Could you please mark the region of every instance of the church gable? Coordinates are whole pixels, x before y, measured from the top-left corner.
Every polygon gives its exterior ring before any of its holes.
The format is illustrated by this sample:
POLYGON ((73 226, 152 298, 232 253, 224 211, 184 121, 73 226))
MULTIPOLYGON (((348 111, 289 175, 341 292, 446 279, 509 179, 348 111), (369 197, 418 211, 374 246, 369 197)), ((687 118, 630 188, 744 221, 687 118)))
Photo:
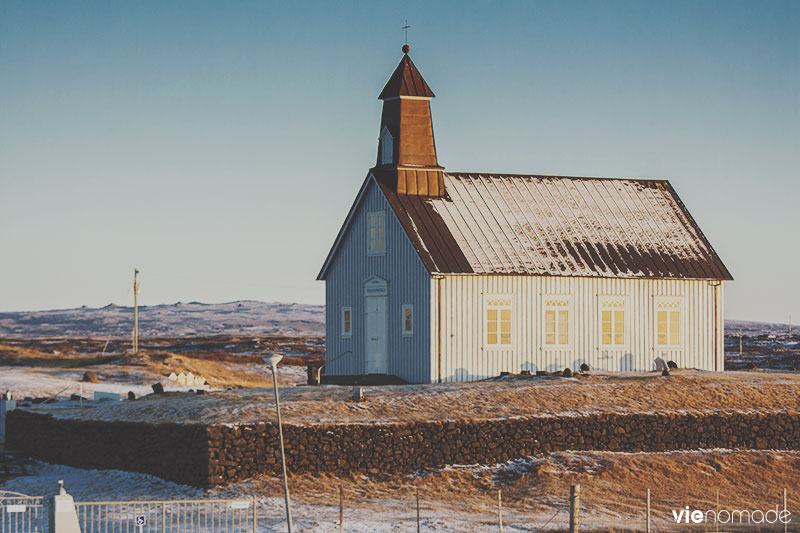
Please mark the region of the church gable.
MULTIPOLYGON (((379 188, 427 271, 432 274, 510 274, 517 275, 728 280, 732 277, 672 187, 666 180, 645 180, 472 173, 448 173, 438 162, 429 101, 435 96, 408 55, 409 46, 403 46, 404 55, 379 97, 383 101, 377 161, 364 185, 379 188)), ((364 186, 319 276, 321 280, 363 192, 364 186)))
POLYGON ((317 277, 319 281, 327 278, 331 269, 344 248, 350 248, 346 262, 365 261, 370 257, 381 258, 399 254, 404 256, 413 255, 420 264, 424 265, 423 258, 416 254, 417 243, 410 241, 409 236, 401 224, 374 175, 370 174, 365 180, 335 240, 317 277))

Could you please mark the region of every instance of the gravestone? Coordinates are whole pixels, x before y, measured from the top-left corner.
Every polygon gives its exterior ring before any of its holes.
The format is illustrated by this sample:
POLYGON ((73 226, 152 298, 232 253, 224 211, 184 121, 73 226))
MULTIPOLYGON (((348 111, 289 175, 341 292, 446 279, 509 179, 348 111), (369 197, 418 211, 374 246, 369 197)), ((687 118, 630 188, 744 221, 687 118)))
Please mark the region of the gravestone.
POLYGON ((6 428, 6 412, 16 409, 16 401, 11 399, 11 392, 6 392, 0 398, 0 449, 4 446, 5 442, 6 428))
POLYGON ((121 395, 117 393, 104 392, 98 391, 94 391, 94 401, 121 401, 121 395))
POLYGON ((352 400, 356 402, 360 402, 364 400, 363 390, 362 387, 358 386, 353 386, 352 400))

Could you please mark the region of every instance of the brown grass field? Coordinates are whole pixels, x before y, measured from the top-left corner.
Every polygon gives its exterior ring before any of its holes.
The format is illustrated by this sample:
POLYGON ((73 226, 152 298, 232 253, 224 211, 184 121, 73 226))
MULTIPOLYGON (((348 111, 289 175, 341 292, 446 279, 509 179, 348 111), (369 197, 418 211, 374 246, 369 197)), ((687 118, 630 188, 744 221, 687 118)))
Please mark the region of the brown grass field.
MULTIPOLYGON (((210 419, 221 422, 260 420, 272 413, 271 390, 251 390, 270 386, 270 375, 260 358, 267 351, 289 352, 280 374, 285 421, 292 423, 396 421, 409 419, 490 418, 536 414, 578 414, 625 411, 800 410, 800 373, 759 371, 714 373, 680 370, 665 378, 656 373, 616 374, 594 372, 570 379, 552 376, 492 380, 470 384, 416 385, 365 388, 366 401, 358 405, 349 400, 350 388, 296 386, 305 383, 305 364, 322 362, 323 340, 318 338, 216 336, 186 339, 148 339, 137 356, 125 353, 125 341, 112 341, 105 347, 105 339, 0 339, 0 389, 26 384, 28 396, 50 396, 66 385, 76 386, 82 371, 95 370, 104 386, 149 388, 150 382, 165 381, 169 372, 189 372, 206 377, 215 390, 202 396, 179 392, 90 409, 88 417, 157 421, 210 419), (457 416, 440 406, 459 405, 457 416)), ((423 531, 497 531, 497 490, 501 490, 506 531, 564 531, 567 521, 565 508, 570 484, 581 484, 583 522, 585 531, 638 531, 643 529, 645 489, 651 489, 654 531, 683 531, 691 528, 673 523, 671 509, 715 509, 718 490, 721 509, 770 509, 779 503, 782 489, 788 489, 790 510, 797 518, 788 531, 800 531, 800 491, 800 451, 699 450, 661 453, 562 452, 524 458, 501 465, 455 465, 405 476, 336 476, 328 474, 291 475, 290 482, 299 520, 306 524, 305 531, 338 531, 339 486, 345 501, 345 530, 399 531, 412 530, 415 524, 415 489, 420 488, 423 531)), ((209 497, 258 493, 270 499, 271 513, 280 515, 281 480, 264 478, 211 491, 209 497)), ((70 408, 60 408, 60 416, 69 416, 70 408)))
MULTIPOLYGON (((504 526, 511 531, 566 531, 568 524, 567 504, 570 484, 581 484, 582 531, 643 531, 645 522, 645 492, 651 489, 651 516, 654 531, 714 531, 714 527, 675 525, 671 509, 681 510, 688 504, 692 509, 715 510, 719 490, 719 509, 769 510, 782 505, 782 490, 787 487, 789 511, 796 517, 788 531, 798 531, 797 523, 800 518, 800 451, 753 451, 703 450, 695 451, 656 453, 565 452, 542 455, 494 466, 455 466, 404 477, 355 475, 346 477, 322 474, 290 477, 290 485, 299 508, 296 517, 312 514, 320 530, 333 532, 338 520, 339 486, 344 496, 345 531, 348 524, 373 521, 400 524, 397 528, 374 528, 381 531, 410 531, 415 525, 415 490, 419 489, 423 530, 448 531, 497 531, 497 490, 502 492, 504 526)), ((259 479, 247 485, 247 490, 279 499, 282 493, 280 478, 259 479)), ((783 528, 757 528, 753 525, 743 528, 720 527, 720 531, 783 531, 783 528)), ((241 491, 241 486, 220 490, 221 495, 241 491)), ((283 509, 277 505, 273 512, 280 513, 283 509)))

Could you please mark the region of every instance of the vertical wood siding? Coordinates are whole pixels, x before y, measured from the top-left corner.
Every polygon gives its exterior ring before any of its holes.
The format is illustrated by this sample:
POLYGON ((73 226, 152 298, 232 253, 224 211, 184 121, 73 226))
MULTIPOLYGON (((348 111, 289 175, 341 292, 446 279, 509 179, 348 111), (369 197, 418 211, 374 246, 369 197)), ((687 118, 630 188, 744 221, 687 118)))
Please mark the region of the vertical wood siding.
POLYGON ((380 189, 371 180, 360 203, 332 261, 326 276, 326 373, 330 375, 357 375, 365 373, 365 356, 364 281, 373 276, 378 276, 388 281, 387 323, 389 355, 389 373, 411 382, 431 382, 430 357, 430 301, 430 276, 380 189), (367 213, 372 211, 385 211, 385 255, 367 256, 367 213), (413 336, 402 336, 401 306, 405 304, 413 304, 413 336), (344 305, 352 307, 352 336, 346 339, 341 337, 341 309, 344 305), (336 358, 349 349, 352 353, 336 358))
MULTIPOLYGON (((442 306, 444 318, 442 326, 442 381, 470 381, 498 375, 503 371, 518 373, 522 370, 554 372, 569 367, 576 371, 584 362, 594 369, 614 371, 648 371, 654 369, 655 357, 673 360, 681 367, 715 370, 724 370, 723 333, 723 286, 715 288, 706 280, 637 279, 485 275, 446 275, 442 281, 442 306), (484 344, 484 297, 488 295, 512 294, 512 347, 489 350, 484 344), (569 296, 570 302, 570 343, 562 349, 544 346, 543 298, 557 295, 569 296), (627 304, 625 311, 625 346, 608 350, 601 346, 599 298, 603 296, 625 296, 627 304), (679 348, 656 347, 656 302, 658 297, 679 297, 681 301, 681 343, 679 348), (714 337, 715 297, 717 301, 717 329, 714 337)), ((431 381, 437 374, 438 297, 435 278, 431 283, 431 381)))

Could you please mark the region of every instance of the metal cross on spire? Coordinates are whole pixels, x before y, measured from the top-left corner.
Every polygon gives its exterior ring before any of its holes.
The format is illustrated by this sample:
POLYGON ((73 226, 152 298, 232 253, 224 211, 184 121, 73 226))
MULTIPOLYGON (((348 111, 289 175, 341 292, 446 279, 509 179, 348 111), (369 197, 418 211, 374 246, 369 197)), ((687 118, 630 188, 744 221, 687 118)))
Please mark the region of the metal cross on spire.
POLYGON ((408 44, 408 30, 411 26, 408 23, 407 19, 406 18, 404 26, 401 28, 404 30, 405 44, 408 44))

